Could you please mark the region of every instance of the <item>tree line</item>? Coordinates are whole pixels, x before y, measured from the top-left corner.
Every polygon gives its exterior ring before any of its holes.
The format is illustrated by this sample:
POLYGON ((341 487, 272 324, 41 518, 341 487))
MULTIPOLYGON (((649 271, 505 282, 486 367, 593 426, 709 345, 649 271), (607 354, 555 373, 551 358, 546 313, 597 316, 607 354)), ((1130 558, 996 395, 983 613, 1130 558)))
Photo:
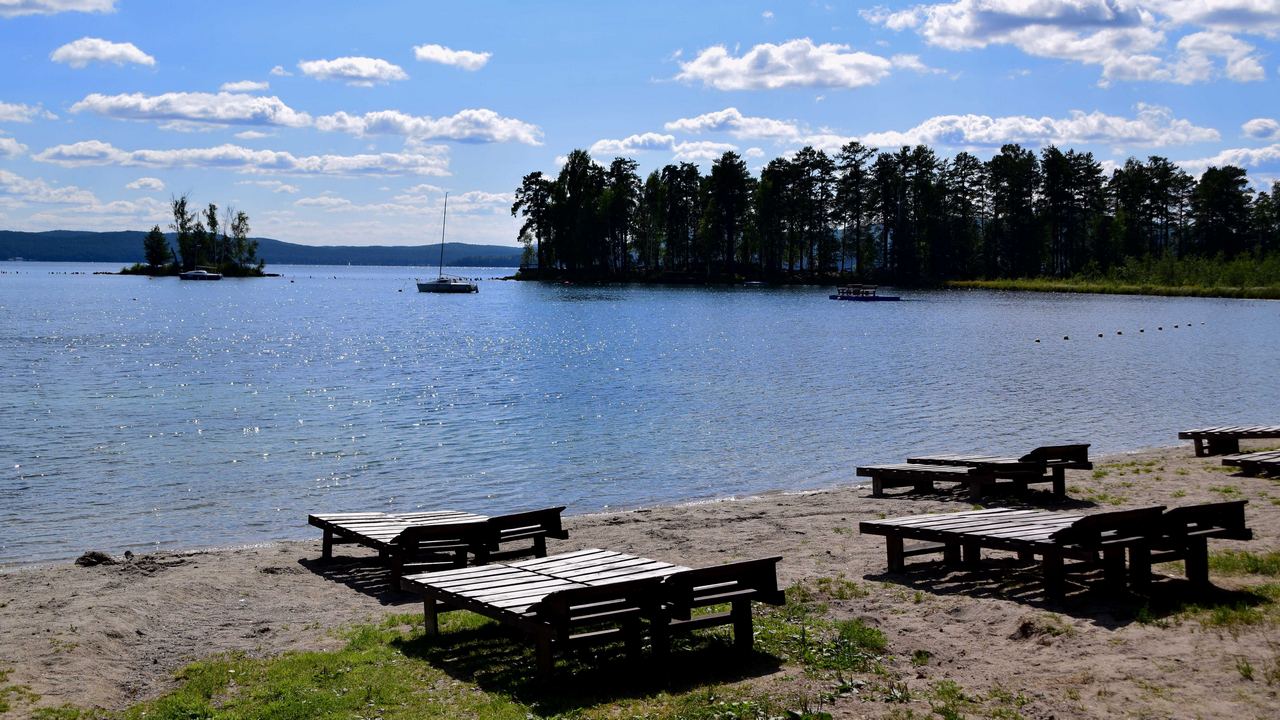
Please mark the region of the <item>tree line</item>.
POLYGON ((769 280, 818 280, 839 276, 903 285, 934 284, 954 279, 1055 277, 1097 274, 1140 258, 1235 258, 1280 252, 1280 183, 1255 194, 1243 169, 1234 166, 1210 167, 1196 179, 1165 157, 1131 158, 1108 175, 1091 153, 1048 146, 1039 153, 1008 143, 986 162, 965 151, 947 159, 922 144, 888 153, 852 141, 833 154, 809 147, 770 161, 756 177, 737 153, 725 152, 704 175, 694 163, 669 164, 641 179, 636 161, 618 156, 607 166, 596 163, 585 150, 573 150, 555 178, 536 171, 523 177, 510 212, 524 221, 519 232, 530 267, 536 262, 539 277, 684 281, 769 280))
POLYGON ((249 238, 250 227, 248 213, 227 208, 219 220, 219 208, 213 203, 202 209, 191 209, 187 195, 171 199, 170 204, 173 220, 169 227, 173 234, 174 245, 156 224, 144 238, 143 245, 145 264, 134 266, 129 272, 152 274, 173 274, 199 268, 216 271, 227 276, 259 276, 263 274, 264 261, 257 257, 259 242, 249 238))

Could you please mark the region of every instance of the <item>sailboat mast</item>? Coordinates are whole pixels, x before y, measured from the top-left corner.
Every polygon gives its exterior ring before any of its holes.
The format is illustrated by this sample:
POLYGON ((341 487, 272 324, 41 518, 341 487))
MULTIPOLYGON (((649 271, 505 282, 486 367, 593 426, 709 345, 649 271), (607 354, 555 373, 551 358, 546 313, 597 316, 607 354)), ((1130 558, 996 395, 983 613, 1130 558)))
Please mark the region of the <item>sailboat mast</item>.
POLYGON ((442 227, 439 266, 439 273, 440 277, 443 277, 443 260, 444 252, 445 232, 447 221, 447 208, 448 192, 446 192, 444 202, 444 209, 442 219, 442 227))

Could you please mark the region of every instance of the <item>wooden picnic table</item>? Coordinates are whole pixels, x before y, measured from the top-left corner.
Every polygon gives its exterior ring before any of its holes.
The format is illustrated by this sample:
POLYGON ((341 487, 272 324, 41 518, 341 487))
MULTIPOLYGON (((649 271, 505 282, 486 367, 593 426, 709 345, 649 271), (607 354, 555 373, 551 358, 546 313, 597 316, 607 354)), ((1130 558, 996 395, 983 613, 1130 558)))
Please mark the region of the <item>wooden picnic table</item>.
POLYGON ((919 515, 860 523, 861 533, 886 536, 889 572, 902 572, 907 557, 941 552, 948 565, 977 566, 982 548, 1013 551, 1026 561, 1040 556, 1046 595, 1052 600, 1060 600, 1064 595, 1065 559, 1094 563, 1101 556, 1108 585, 1119 586, 1124 584, 1126 548, 1141 541, 1151 533, 1150 526, 1160 518, 1162 506, 1087 516, 1036 510, 989 509, 951 513, 919 515), (931 544, 908 549, 903 540, 921 540, 931 544))
POLYGON ((1249 453, 1241 453, 1229 455, 1222 458, 1222 465, 1237 467, 1247 475, 1280 474, 1280 450, 1274 451, 1264 451, 1249 453))
POLYGON ((650 630, 656 655, 666 655, 670 633, 732 622, 736 647, 745 651, 751 648, 753 635, 750 608, 752 600, 780 604, 785 601, 776 584, 776 557, 696 569, 609 550, 592 548, 543 558, 405 576, 400 586, 423 597, 426 635, 439 634, 438 613, 462 608, 515 628, 535 639, 538 675, 544 679, 552 674, 554 650, 574 645, 623 639, 629 655, 638 656, 645 626, 650 630), (691 609, 729 603, 730 611, 692 616, 691 609))
POLYGON ((1240 439, 1273 439, 1280 438, 1280 425, 1224 425, 1207 427, 1179 432, 1178 437, 1182 439, 1189 439, 1194 441, 1196 456, 1240 453, 1240 439))

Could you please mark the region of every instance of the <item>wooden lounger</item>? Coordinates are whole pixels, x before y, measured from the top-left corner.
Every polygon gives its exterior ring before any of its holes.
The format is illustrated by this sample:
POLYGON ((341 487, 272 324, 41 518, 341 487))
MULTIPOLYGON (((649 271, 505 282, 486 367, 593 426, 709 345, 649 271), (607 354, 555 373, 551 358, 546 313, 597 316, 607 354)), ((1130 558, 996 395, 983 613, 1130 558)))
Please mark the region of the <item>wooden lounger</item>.
POLYGON ((1242 540, 1251 540, 1254 534, 1246 525, 1244 510, 1247 500, 1240 500, 1181 507, 1168 510, 1161 518, 1159 534, 1148 543, 1136 545, 1129 550, 1132 581, 1136 590, 1145 590, 1150 581, 1152 564, 1180 560, 1184 560, 1186 578, 1197 585, 1209 585, 1207 541, 1212 538, 1242 540))
POLYGON ((535 641, 539 677, 548 678, 553 670, 553 653, 571 646, 623 639, 629 655, 638 656, 646 625, 651 632, 655 653, 661 656, 667 652, 667 639, 674 632, 720 624, 733 624, 735 644, 750 649, 752 640, 751 600, 780 604, 784 601, 776 581, 776 557, 694 570, 660 561, 599 549, 589 549, 532 560, 406 576, 401 588, 423 596, 426 635, 438 635, 438 613, 460 609, 473 611, 524 632, 535 641), (693 608, 726 603, 732 605, 729 612, 691 617, 693 608))
POLYGON ((323 529, 322 558, 331 558, 334 544, 353 543, 376 549, 380 557, 389 563, 394 584, 402 574, 406 564, 433 560, 457 568, 465 565, 468 553, 474 555, 476 563, 482 564, 494 558, 520 554, 546 555, 546 537, 568 538, 560 523, 563 506, 493 517, 451 510, 411 513, 384 513, 378 512, 313 514, 308 517, 309 524, 323 529), (502 551, 503 544, 531 540, 531 547, 502 551))
POLYGON ((1094 467, 1088 456, 1089 443, 1039 447, 1022 456, 1007 456, 976 454, 948 454, 923 456, 908 458, 907 463, 946 466, 950 465, 976 467, 988 470, 994 479, 1008 479, 1013 481, 1019 492, 1024 491, 1029 483, 1052 482, 1053 494, 1059 497, 1065 497, 1065 470, 1070 469, 1090 470, 1094 467))
POLYGON ((1125 580, 1125 550, 1133 545, 1144 542, 1156 533, 1163 509, 1158 506, 1084 516, 1035 510, 991 509, 956 513, 921 515, 860 523, 861 533, 886 536, 889 572, 904 570, 906 557, 940 552, 948 564, 977 566, 982 548, 1015 551, 1024 559, 1041 558, 1045 593, 1050 600, 1059 601, 1064 595, 1065 559, 1096 563, 1101 558, 1108 584, 1122 587, 1125 580), (937 544, 907 549, 903 540, 921 540, 937 544))
POLYGON ((1179 432, 1178 437, 1182 439, 1189 439, 1194 441, 1196 456, 1203 456, 1236 453, 1240 453, 1239 440, 1244 439, 1271 439, 1280 438, 1280 424, 1271 426, 1222 426, 1208 427, 1179 432))
POLYGON ((1244 474, 1252 476, 1268 474, 1269 475, 1280 475, 1280 451, 1263 451, 1251 453, 1242 453, 1225 456, 1221 461, 1224 466, 1239 467, 1244 474))
MULTIPOLYGON (((911 487, 918 492, 931 492, 936 481, 950 481, 968 487, 970 496, 975 499, 982 497, 984 488, 995 481, 995 472, 985 466, 902 463, 856 467, 857 476, 871 477, 872 496, 882 497, 884 489, 894 487, 911 487)), ((1033 471, 1028 467, 1027 475, 1033 471)))

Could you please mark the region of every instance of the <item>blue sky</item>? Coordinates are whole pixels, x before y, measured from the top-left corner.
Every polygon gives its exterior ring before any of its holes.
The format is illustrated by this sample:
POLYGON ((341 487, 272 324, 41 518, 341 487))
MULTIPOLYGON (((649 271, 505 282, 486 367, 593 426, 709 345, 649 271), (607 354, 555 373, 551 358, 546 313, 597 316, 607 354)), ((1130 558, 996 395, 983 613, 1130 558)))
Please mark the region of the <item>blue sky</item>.
POLYGON ((180 194, 249 212, 254 234, 309 244, 423 244, 437 238, 442 192, 450 191, 450 240, 515 245, 517 223, 508 216, 512 192, 527 171, 555 172, 568 150, 587 147, 604 164, 619 153, 638 159, 643 173, 681 159, 704 166, 728 148, 743 154, 754 169, 809 143, 831 151, 853 138, 883 150, 923 141, 947 156, 963 149, 988 158, 1003 142, 1087 149, 1107 163, 1160 154, 1197 173, 1209 164, 1242 164, 1261 188, 1280 177, 1279 0, 956 0, 918 3, 774 2, 378 2, 154 2, 146 0, 0 0, 0 229, 121 230, 168 224, 168 199, 180 194))

